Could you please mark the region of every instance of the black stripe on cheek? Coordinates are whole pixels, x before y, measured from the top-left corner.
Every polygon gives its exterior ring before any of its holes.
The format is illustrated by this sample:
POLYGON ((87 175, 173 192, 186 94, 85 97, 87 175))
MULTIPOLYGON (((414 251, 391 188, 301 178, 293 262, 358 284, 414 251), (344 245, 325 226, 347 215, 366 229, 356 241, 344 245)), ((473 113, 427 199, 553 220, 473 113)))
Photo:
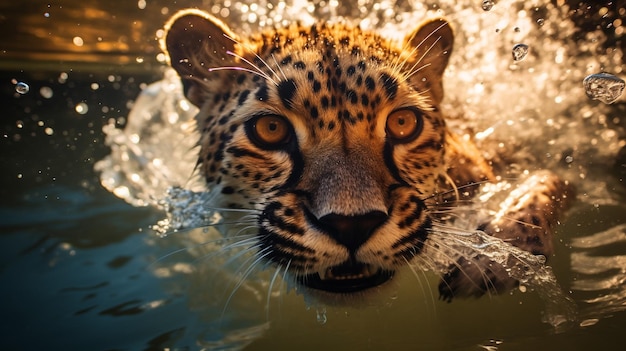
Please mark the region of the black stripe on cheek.
POLYGON ((411 258, 422 251, 426 240, 428 237, 428 233, 432 226, 432 222, 431 218, 427 216, 424 221, 417 229, 410 233, 406 236, 402 238, 392 245, 392 249, 396 249, 402 246, 409 246, 394 255, 404 257, 411 258))
POLYGON ((285 107, 289 109, 293 109, 293 102, 292 100, 296 92, 297 87, 295 81, 291 79, 280 82, 278 88, 278 93, 281 100, 285 107))
MULTIPOLYGON (((278 202, 270 202, 265 208, 258 221, 260 228, 267 230, 272 230, 268 227, 273 227, 286 232, 290 235, 301 235, 305 234, 304 228, 300 227, 293 223, 288 222, 284 220, 284 215, 282 216, 277 212, 284 207, 278 202)), ((289 246, 300 251, 312 250, 297 243, 287 240, 282 245, 289 246)), ((274 240, 276 240, 281 237, 278 234, 274 240)))
POLYGON ((231 146, 226 149, 226 152, 231 154, 238 158, 241 157, 250 157, 252 158, 264 160, 266 158, 260 154, 253 151, 241 148, 235 146, 231 146))
POLYGON ((384 87, 388 98, 389 100, 393 100, 395 97, 397 93, 398 88, 398 84, 396 79, 384 73, 380 75, 380 80, 384 87))
POLYGON ((393 146, 387 141, 384 146, 383 153, 383 157, 385 164, 389 170, 392 175, 398 183, 404 185, 408 185, 401 177, 398 169, 395 163, 394 159, 393 150, 393 146))

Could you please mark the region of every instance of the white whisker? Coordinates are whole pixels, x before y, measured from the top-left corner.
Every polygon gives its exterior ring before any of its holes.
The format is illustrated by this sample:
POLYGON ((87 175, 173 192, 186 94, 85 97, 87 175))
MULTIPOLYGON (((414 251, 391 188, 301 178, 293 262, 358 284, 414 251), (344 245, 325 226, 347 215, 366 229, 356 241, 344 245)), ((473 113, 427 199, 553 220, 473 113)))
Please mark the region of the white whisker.
MULTIPOLYGON (((280 273, 282 266, 278 265, 276 268, 275 272, 272 277, 269 285, 267 293, 266 306, 266 320, 269 321, 270 313, 270 302, 274 285, 275 282, 280 273)), ((279 290, 279 294, 280 292, 282 290, 279 290)))
MULTIPOLYGON (((246 45, 245 45, 233 38, 225 34, 224 35, 224 36, 237 44, 241 46, 247 51, 252 54, 261 62, 262 62, 265 67, 269 69, 272 74, 279 80, 280 80, 280 78, 276 72, 268 65, 266 61, 261 58, 256 52, 256 51, 251 49, 246 45)), ((243 60, 249 64, 254 67, 260 72, 265 73, 258 67, 242 57, 238 55, 235 57, 237 57, 243 60)), ((276 81, 268 76, 269 75, 265 75, 270 79, 267 79, 274 83, 274 85, 277 85, 276 81)))
POLYGON ((271 56, 280 72, 282 75, 284 80, 287 80, 287 77, 277 61, 274 54, 271 55, 271 56))
MULTIPOLYGON (((267 247, 266 248, 258 252, 258 256, 256 260, 253 261, 243 273, 240 278, 238 282, 232 290, 225 303, 224 307, 222 311, 221 317, 222 319, 230 302, 234 296, 237 291, 249 276, 252 272, 258 263, 262 261, 265 257, 269 256, 272 252, 271 248, 267 247)), ((245 265, 248 260, 246 260, 245 265)))

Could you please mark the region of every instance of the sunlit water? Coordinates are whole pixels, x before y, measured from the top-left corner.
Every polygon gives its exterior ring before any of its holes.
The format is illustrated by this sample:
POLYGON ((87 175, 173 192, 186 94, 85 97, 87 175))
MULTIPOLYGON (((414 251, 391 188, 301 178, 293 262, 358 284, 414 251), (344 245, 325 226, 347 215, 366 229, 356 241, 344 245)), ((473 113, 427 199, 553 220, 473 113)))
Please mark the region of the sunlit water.
MULTIPOLYGON (((242 35, 264 26, 285 23, 297 18, 307 24, 319 19, 350 20, 399 40, 427 15, 447 16, 456 29, 455 51, 446 74, 446 99, 443 107, 455 127, 473 133, 485 148, 523 161, 516 163, 497 186, 507 190, 523 172, 548 167, 578 186, 578 200, 558 234, 557 253, 548 267, 528 254, 522 262, 536 274, 529 276, 514 270, 513 275, 524 283, 514 293, 446 304, 437 300, 437 275, 420 267, 401 272, 388 288, 377 293, 376 301, 353 307, 324 306, 303 295, 272 267, 247 271, 256 258, 242 250, 228 250, 228 255, 216 254, 229 240, 222 239, 229 225, 210 226, 223 220, 219 211, 210 209, 210 194, 193 174, 195 133, 191 120, 196 111, 181 95, 177 78, 165 69, 162 80, 144 89, 130 113, 103 128, 111 152, 95 165, 103 187, 129 203, 93 199, 73 189, 36 190, 58 200, 54 209, 43 209, 26 202, 24 208, 44 214, 27 229, 28 235, 44 232, 43 244, 29 243, 26 235, 6 245, 42 251, 41 262, 25 262, 28 291, 22 294, 29 307, 14 302, 9 310, 16 323, 37 330, 39 339, 24 344, 45 347, 47 341, 61 336, 69 338, 68 349, 237 349, 247 345, 251 349, 518 349, 594 345, 594 327, 616 320, 606 330, 622 322, 626 299, 626 242, 624 186, 614 166, 624 145, 624 94, 607 106, 607 92, 585 92, 584 78, 606 72, 617 87, 624 75, 620 50, 600 51, 604 38, 600 31, 590 32, 584 40, 573 40, 574 27, 567 15, 567 8, 521 1, 366 1, 348 2, 277 1, 208 3, 202 7, 226 21, 242 35), (70 222, 107 235, 107 246, 99 246, 89 237, 70 238, 62 236, 70 222), (59 291, 44 291, 68 276, 74 277, 59 291), (141 229, 141 235, 122 237, 120 233, 141 229), (72 305, 67 311, 50 306, 72 305), (48 311, 38 323, 38 311, 48 311), (60 238, 54 247, 48 237, 60 238), (92 219, 104 228, 93 228, 92 219), (18 316, 31 316, 32 322, 18 316)), ((464 244, 454 249, 470 246, 504 262, 512 255, 524 255, 470 230, 471 218, 464 244)), ((32 87, 17 80, 11 83, 16 94, 39 94, 47 100, 53 93, 48 86, 32 87)), ((101 108, 97 103, 77 100, 68 105, 79 115, 101 108)), ((20 209, 3 210, 4 227, 18 226, 20 209)), ((11 282, 21 273, 3 263, 11 282)), ((62 132, 58 128, 42 124, 46 135, 62 132)))

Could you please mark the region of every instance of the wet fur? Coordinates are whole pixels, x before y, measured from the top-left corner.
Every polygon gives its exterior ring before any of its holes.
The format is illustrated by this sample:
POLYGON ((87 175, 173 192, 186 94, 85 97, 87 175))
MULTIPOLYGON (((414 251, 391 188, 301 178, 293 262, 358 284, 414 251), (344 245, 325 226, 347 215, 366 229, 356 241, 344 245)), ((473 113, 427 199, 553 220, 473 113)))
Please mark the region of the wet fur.
MULTIPOLYGON (((168 52, 170 64, 179 72, 188 99, 201 109, 196 119, 200 131, 198 169, 214 194, 213 206, 249 209, 256 222, 255 236, 243 238, 256 253, 249 267, 268 261, 277 267, 274 277, 288 274, 306 285, 315 273, 367 277, 367 271, 392 272, 414 261, 434 266, 434 258, 425 256, 425 248, 437 251, 437 234, 454 231, 445 226, 449 213, 474 197, 480 185, 496 181, 491 166, 471 140, 459 136, 447 128, 439 103, 443 100, 442 76, 454 43, 450 25, 443 19, 430 19, 410 33, 401 45, 353 26, 324 23, 306 27, 295 24, 287 28, 273 28, 243 39, 220 21, 199 10, 183 10, 167 22, 163 48, 168 52), (254 141, 252 121, 265 115, 276 115, 288 122, 291 139, 277 148, 254 141), (385 124, 391 114, 404 108, 418 113, 422 129, 413 139, 400 142, 389 137, 385 124)), ((481 230, 535 255, 552 255, 552 233, 572 194, 570 186, 548 171, 531 175, 502 204, 500 212, 466 231, 481 230)), ((483 256, 461 256, 444 275, 439 290, 442 298, 449 301, 455 296, 476 296, 508 289, 516 284, 500 265, 483 256)))

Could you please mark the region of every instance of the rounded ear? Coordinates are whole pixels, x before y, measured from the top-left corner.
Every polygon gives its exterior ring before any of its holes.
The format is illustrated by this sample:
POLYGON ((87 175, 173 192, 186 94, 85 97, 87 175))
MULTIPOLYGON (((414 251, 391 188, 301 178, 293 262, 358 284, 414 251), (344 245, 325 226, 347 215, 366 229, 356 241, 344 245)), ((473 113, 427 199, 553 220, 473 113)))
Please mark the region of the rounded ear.
POLYGON ((413 67, 413 71, 426 71, 420 77, 432 75, 435 81, 430 83, 430 88, 435 99, 439 102, 443 97, 443 90, 441 84, 441 79, 447 65, 453 48, 454 36, 453 31, 449 23, 444 18, 436 18, 422 23, 419 27, 410 34, 405 37, 403 48, 408 48, 411 52, 413 67))
POLYGON ((161 43, 162 50, 167 53, 167 61, 178 73, 182 80, 185 94, 189 100, 197 106, 201 106, 204 101, 203 91, 206 87, 206 82, 210 80, 209 69, 219 67, 234 65, 236 59, 228 52, 235 52, 236 35, 221 21, 207 13, 196 9, 188 9, 177 12, 164 26, 165 36, 161 43))

